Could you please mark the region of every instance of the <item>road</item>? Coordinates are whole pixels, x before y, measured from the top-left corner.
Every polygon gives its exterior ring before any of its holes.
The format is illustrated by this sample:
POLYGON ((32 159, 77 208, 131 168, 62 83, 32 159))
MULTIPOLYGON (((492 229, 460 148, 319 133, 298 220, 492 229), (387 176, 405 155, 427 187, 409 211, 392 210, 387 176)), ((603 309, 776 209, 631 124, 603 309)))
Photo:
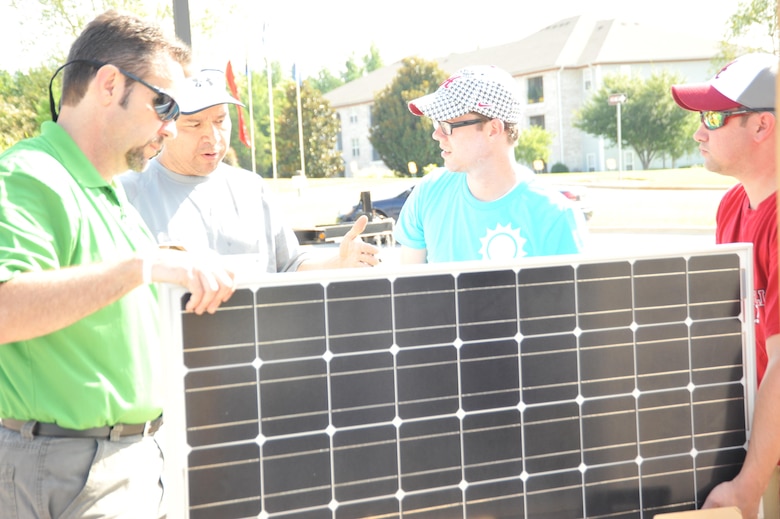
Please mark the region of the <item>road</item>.
POLYGON ((648 230, 687 229, 713 229, 715 224, 715 215, 718 204, 726 189, 638 189, 590 186, 586 191, 586 202, 593 210, 593 216, 589 223, 591 230, 606 229, 644 229, 648 230))
MULTIPOLYGON (((656 252, 705 247, 714 243, 715 214, 718 203, 727 189, 635 189, 618 186, 587 186, 585 203, 593 209, 593 216, 588 223, 590 231, 588 250, 598 254, 615 254, 656 252)), ((383 251, 384 261, 395 261, 397 252, 393 250, 383 251)))
MULTIPOLYGON (((706 248, 715 243, 713 230, 679 231, 673 230, 650 232, 644 230, 632 232, 618 231, 620 232, 595 230, 590 232, 587 247, 586 253, 592 253, 600 256, 607 255, 623 256, 635 254, 641 255, 692 250, 706 248)), ((398 262, 400 246, 393 247, 383 246, 380 255, 383 262, 391 265, 398 262)), ((323 251, 336 248, 335 244, 330 243, 305 247, 312 248, 316 251, 323 251)))
POLYGON ((714 231, 695 231, 685 232, 670 230, 662 232, 648 232, 643 230, 632 232, 609 232, 591 231, 588 246, 590 251, 600 254, 605 253, 613 253, 621 255, 635 252, 639 253, 672 251, 706 247, 715 244, 714 231))

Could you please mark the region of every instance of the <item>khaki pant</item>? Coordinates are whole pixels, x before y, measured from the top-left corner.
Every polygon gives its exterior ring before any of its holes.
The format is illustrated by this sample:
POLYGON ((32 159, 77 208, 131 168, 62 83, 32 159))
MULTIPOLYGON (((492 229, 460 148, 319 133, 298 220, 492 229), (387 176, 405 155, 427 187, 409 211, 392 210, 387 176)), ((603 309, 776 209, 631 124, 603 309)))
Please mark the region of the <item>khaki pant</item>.
POLYGON ((776 467, 774 473, 764 494, 762 499, 763 519, 780 519, 780 467, 776 467))
POLYGON ((163 465, 162 453, 154 437, 131 436, 114 441, 91 439, 39 437, 25 439, 19 433, 0 427, 0 514, 3 518, 28 519, 55 517, 59 519, 79 519, 85 517, 108 517, 120 519, 151 519, 163 517, 161 476, 163 465))

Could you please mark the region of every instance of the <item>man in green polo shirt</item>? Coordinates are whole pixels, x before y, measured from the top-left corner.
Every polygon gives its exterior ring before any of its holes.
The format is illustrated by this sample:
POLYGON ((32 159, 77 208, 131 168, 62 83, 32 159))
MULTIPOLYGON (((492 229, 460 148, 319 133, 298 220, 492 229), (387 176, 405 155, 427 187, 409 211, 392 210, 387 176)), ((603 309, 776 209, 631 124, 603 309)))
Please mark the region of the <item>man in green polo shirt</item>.
POLYGON ((177 283, 192 292, 186 310, 211 313, 234 292, 232 275, 208 259, 199 259, 181 251, 160 250, 114 177, 128 169, 143 170, 166 138, 175 138, 178 112, 175 94, 191 55, 185 44, 166 37, 159 28, 135 17, 108 11, 91 22, 73 44, 66 63, 56 73, 64 73, 59 115, 51 94, 52 122, 44 122, 41 135, 21 142, 0 155, 0 427, 0 512, 3 517, 120 517, 147 518, 163 516, 161 484, 162 456, 153 434, 161 423, 162 395, 156 282, 177 283))

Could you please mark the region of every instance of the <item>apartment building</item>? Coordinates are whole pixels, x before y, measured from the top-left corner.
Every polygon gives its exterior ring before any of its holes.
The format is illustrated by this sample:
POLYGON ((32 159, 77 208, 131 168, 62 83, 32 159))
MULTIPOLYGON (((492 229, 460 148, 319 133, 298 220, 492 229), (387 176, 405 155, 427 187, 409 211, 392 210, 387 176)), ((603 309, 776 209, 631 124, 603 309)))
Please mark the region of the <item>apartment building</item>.
MULTIPOLYGON (((605 139, 584 133, 573 126, 574 114, 602 85, 604 77, 618 73, 644 79, 663 70, 680 75, 684 81, 704 81, 710 78, 717 68, 713 61, 719 51, 719 43, 714 40, 704 40, 692 24, 690 33, 670 32, 661 27, 653 27, 618 19, 600 20, 579 16, 561 20, 523 39, 507 44, 439 58, 435 60, 446 73, 453 73, 464 65, 491 64, 506 69, 517 79, 526 99, 522 128, 532 125, 542 126, 553 134, 550 164, 563 163, 572 171, 605 171, 618 165, 618 148, 605 139)), ((325 96, 341 119, 340 147, 346 167, 345 176, 354 176, 364 171, 386 169, 370 143, 371 109, 375 95, 393 80, 401 65, 398 61, 330 92, 325 96)), ((640 169, 641 164, 632 149, 623 146, 623 170, 640 169)), ((676 161, 676 166, 685 166, 702 162, 697 152, 676 161)), ((671 160, 667 157, 658 157, 650 168, 671 167, 671 160)))

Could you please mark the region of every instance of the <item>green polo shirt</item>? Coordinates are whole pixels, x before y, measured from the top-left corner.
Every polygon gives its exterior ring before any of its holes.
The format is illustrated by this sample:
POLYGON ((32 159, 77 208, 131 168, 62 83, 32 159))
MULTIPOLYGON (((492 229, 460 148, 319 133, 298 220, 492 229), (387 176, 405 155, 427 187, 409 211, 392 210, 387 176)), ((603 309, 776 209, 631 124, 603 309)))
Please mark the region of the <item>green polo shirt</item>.
MULTIPOLYGON (((67 327, 47 335, 24 341, 0 345, 0 417, 55 423, 65 428, 82 429, 122 423, 141 423, 161 415, 162 399, 157 293, 154 285, 138 287, 119 300, 67 327)), ((55 123, 45 122, 40 136, 22 141, 0 155, 0 282, 5 282, 21 272, 63 269, 71 266, 125 258, 137 251, 154 246, 149 231, 116 183, 107 183, 63 129, 55 123)), ((45 320, 50 310, 43 301, 40 308, 40 319, 45 320)), ((74 302, 80 294, 73 294, 74 302)))

